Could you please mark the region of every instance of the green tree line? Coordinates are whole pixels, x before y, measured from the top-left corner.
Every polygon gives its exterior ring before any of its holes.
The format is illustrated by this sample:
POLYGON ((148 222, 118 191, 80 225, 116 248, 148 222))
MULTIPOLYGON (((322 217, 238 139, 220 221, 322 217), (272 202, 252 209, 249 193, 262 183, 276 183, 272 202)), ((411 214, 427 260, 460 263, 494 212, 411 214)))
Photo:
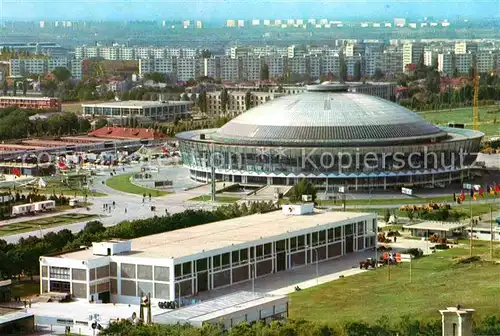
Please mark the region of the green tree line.
MULTIPOLYGON (((208 324, 200 328, 184 325, 135 325, 127 320, 112 324, 99 334, 105 336, 158 336, 162 335, 189 336, 217 336, 221 335, 234 336, 361 336, 442 336, 441 320, 437 318, 427 321, 422 321, 410 316, 402 316, 396 321, 390 323, 388 319, 382 316, 379 320, 372 323, 357 321, 342 323, 335 323, 335 318, 333 313, 331 324, 326 324, 309 321, 299 320, 274 321, 267 325, 260 323, 249 324, 245 322, 225 332, 220 326, 208 324)), ((474 325, 473 335, 500 335, 500 317, 490 316, 481 320, 474 325)))
POLYGON ((20 139, 37 136, 59 136, 80 133, 89 131, 91 126, 87 119, 79 118, 75 113, 69 113, 55 114, 46 118, 41 118, 33 120, 28 119, 41 111, 33 110, 20 109, 14 106, 3 109, 0 109, 0 134, 2 140, 20 139))

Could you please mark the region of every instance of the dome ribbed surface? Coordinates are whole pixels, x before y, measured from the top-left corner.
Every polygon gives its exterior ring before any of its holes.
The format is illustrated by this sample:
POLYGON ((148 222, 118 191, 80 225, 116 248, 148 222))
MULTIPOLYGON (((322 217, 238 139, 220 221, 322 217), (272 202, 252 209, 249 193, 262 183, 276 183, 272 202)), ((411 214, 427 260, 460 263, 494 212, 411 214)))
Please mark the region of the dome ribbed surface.
POLYGON ((279 143, 283 144, 292 143, 312 143, 316 142, 341 143, 355 142, 359 143, 380 141, 385 143, 403 139, 433 139, 447 135, 439 128, 431 124, 417 114, 399 105, 377 97, 363 94, 343 92, 328 92, 308 91, 301 94, 281 97, 251 109, 225 124, 212 135, 212 140, 229 143, 279 143))

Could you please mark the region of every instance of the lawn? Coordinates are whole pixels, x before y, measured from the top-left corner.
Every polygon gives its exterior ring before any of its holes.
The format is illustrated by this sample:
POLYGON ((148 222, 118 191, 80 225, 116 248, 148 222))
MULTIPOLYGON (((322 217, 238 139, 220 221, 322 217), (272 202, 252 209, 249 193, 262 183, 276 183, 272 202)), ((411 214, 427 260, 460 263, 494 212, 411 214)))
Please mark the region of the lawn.
MULTIPOLYGON (((468 107, 464 108, 460 108, 449 110, 430 111, 424 112, 419 112, 420 115, 432 123, 441 126, 447 126, 448 122, 463 123, 467 126, 465 127, 472 129, 472 107, 468 107)), ((496 105, 479 107, 479 130, 490 136, 500 135, 500 108, 496 105), (496 124, 494 122, 496 116, 496 124)))
MULTIPOLYGON (((387 267, 363 273, 290 294, 290 317, 311 320, 332 324, 356 320, 374 322, 384 315, 391 320, 398 320, 401 315, 417 316, 422 319, 439 318, 439 309, 459 304, 467 308, 474 308, 479 318, 492 314, 498 315, 498 302, 500 302, 500 279, 498 275, 500 271, 500 264, 485 261, 469 264, 458 264, 456 256, 468 256, 469 250, 460 247, 436 253, 414 261, 412 267, 412 283, 410 283, 409 264, 392 267, 389 281, 387 267)), ((484 254, 484 260, 488 258, 486 244, 478 244, 474 250, 475 254, 484 254)), ((495 257, 500 259, 500 249, 497 248, 495 257)))
MULTIPOLYGON (((242 198, 238 197, 230 196, 224 196, 216 195, 216 202, 225 203, 233 203, 238 201, 242 198)), ((189 200, 192 201, 209 201, 211 200, 211 196, 209 195, 200 195, 202 196, 195 197, 189 200)))
POLYGON ((139 186, 136 185, 130 182, 130 177, 131 179, 132 174, 123 174, 112 177, 106 181, 106 185, 109 187, 122 192, 141 195, 145 194, 147 195, 151 194, 151 196, 156 197, 166 195, 170 193, 164 191, 160 191, 139 186))
POLYGON ((26 221, 14 223, 6 225, 0 227, 0 237, 5 236, 27 232, 35 231, 44 230, 50 228, 84 221, 93 219, 97 217, 97 215, 87 214, 70 213, 66 214, 58 215, 31 220, 27 219, 26 221))
MULTIPOLYGON (((492 204, 477 204, 472 203, 472 212, 473 216, 477 216, 490 213, 490 205, 492 206, 493 211, 500 210, 500 205, 491 203, 492 204)), ((364 208, 360 207, 352 209, 347 208, 347 211, 364 212, 369 212, 376 213, 380 216, 384 216, 386 209, 382 207, 378 208, 364 208)), ((452 204, 451 210, 456 210, 464 215, 463 219, 464 218, 468 218, 470 215, 470 206, 466 203, 467 204, 457 205, 452 204)), ((392 212, 395 211, 397 217, 407 217, 407 212, 396 209, 388 209, 392 212)))
POLYGON ((12 291, 12 297, 18 297, 22 298, 32 296, 40 293, 40 283, 37 281, 24 280, 26 281, 16 282, 14 280, 11 287, 12 291))

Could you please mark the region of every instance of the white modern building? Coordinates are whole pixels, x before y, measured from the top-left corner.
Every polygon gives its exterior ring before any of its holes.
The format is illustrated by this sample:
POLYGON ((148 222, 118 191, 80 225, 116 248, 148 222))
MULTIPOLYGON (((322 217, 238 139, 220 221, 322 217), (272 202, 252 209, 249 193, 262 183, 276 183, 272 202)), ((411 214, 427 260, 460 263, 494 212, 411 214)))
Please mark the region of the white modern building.
POLYGON ((256 322, 261 321, 267 324, 274 320, 281 320, 287 318, 288 314, 288 296, 282 295, 272 295, 260 293, 246 292, 237 292, 176 310, 153 316, 153 323, 162 324, 187 324, 198 327, 201 327, 207 323, 219 325, 225 330, 245 322, 249 324, 256 322))
POLYGON ((82 104, 82 111, 84 116, 120 117, 133 117, 138 116, 143 117, 147 117, 153 120, 166 121, 173 121, 176 119, 182 119, 187 118, 190 114, 190 108, 193 102, 179 101, 115 101, 100 103, 82 104))
POLYGON ((368 213, 324 212, 312 209, 313 204, 285 205, 282 210, 264 214, 257 214, 129 240, 111 240, 93 244, 89 247, 69 252, 40 257, 40 286, 42 295, 58 295, 52 293, 67 293, 78 299, 91 302, 106 301, 135 304, 139 303, 141 296, 150 293, 153 303, 176 300, 180 298, 195 296, 199 293, 233 285, 278 272, 286 271, 320 261, 334 259, 346 254, 373 248, 376 239, 377 225, 376 215, 368 213))

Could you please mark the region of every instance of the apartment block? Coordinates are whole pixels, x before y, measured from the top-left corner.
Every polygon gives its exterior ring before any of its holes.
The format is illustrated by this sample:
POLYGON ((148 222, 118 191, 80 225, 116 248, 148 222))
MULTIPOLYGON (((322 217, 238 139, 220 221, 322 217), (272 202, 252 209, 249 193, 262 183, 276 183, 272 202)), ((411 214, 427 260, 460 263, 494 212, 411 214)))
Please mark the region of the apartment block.
POLYGON ((414 64, 418 63, 419 60, 423 50, 424 46, 422 43, 414 42, 408 42, 403 45, 403 59, 402 70, 404 71, 405 67, 409 64, 414 64))
POLYGON ((239 70, 239 60, 237 59, 233 59, 227 56, 224 56, 220 58, 220 77, 222 81, 238 81, 240 77, 239 70))
POLYGON ((476 68, 478 72, 483 73, 487 73, 495 70, 497 54, 494 50, 480 50, 476 55, 476 68))
POLYGON ((473 57, 472 53, 466 53, 464 54, 456 54, 455 57, 455 68, 457 69, 458 73, 462 73, 463 74, 468 73, 469 69, 473 66, 473 57))
POLYGON ((438 71, 449 75, 453 74, 454 68, 454 58, 452 52, 447 52, 449 53, 442 53, 438 54, 438 71))

